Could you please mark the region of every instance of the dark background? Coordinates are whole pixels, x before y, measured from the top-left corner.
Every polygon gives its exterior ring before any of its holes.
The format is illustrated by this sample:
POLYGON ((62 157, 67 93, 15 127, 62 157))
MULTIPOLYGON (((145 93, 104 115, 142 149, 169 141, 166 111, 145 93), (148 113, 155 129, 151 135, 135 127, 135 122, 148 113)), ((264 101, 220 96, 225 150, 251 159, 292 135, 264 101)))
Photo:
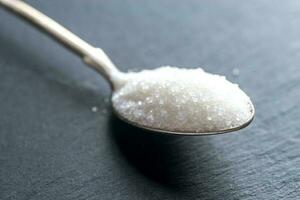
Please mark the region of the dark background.
POLYGON ((201 67, 210 72, 227 75, 228 79, 239 84, 251 97, 256 108, 256 118, 247 129, 234 133, 204 137, 178 137, 153 134, 126 125, 111 114, 110 89, 104 79, 83 64, 77 57, 19 19, 0 9, 0 199, 37 199, 231 199, 300 199, 300 107, 300 0, 252 0, 248 1, 232 0, 221 1, 213 0, 192 1, 156 0, 146 1, 122 0, 63 0, 39 1, 30 0, 28 2, 55 19, 92 44, 104 49, 121 70, 151 69, 163 65, 173 65, 183 67, 201 67), (232 75, 232 68, 240 68, 240 75, 236 77, 232 75), (98 106, 98 112, 91 112, 92 106, 98 106))

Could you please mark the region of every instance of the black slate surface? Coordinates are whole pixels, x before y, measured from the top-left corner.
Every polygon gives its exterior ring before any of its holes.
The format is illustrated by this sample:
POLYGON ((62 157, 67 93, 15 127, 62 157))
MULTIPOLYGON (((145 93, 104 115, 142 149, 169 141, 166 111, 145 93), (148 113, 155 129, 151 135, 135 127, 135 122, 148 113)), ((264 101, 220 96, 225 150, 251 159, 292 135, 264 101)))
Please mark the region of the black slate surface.
POLYGON ((122 70, 135 69, 149 69, 164 65, 174 65, 184 67, 202 67, 207 71, 226 75, 230 80, 238 83, 251 97, 256 108, 256 119, 247 129, 234 133, 205 137, 179 137, 151 134, 124 124, 111 114, 110 103, 106 101, 110 94, 108 84, 96 73, 83 65, 78 58, 24 22, 0 9, 0 199, 38 199, 222 199, 300 199, 300 110, 299 106, 300 90, 300 2, 296 0, 283 1, 277 0, 255 0, 247 1, 231 0, 145 1, 64 0, 38 1, 32 0, 28 2, 63 24, 89 42, 104 49, 122 70), (240 68, 240 76, 234 77, 231 72, 233 68, 240 68), (95 113, 90 110, 95 105, 100 110, 95 113))

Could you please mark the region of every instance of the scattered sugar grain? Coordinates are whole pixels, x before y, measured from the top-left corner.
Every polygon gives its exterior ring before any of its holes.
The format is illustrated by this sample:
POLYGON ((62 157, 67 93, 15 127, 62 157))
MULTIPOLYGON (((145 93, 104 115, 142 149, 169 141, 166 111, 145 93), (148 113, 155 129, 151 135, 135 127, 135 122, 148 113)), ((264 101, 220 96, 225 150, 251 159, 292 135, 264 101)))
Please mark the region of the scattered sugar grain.
POLYGON ((109 98, 105 98, 104 101, 105 104, 108 104, 109 102, 109 98))
POLYGON ((94 105, 91 109, 92 112, 97 112, 98 110, 99 109, 95 106, 94 105))
POLYGON ((237 76, 239 76, 240 72, 241 71, 237 68, 233 68, 232 71, 232 75, 237 76))
POLYGON ((104 108, 103 110, 102 108, 102 113, 105 114, 107 114, 107 110, 104 108))

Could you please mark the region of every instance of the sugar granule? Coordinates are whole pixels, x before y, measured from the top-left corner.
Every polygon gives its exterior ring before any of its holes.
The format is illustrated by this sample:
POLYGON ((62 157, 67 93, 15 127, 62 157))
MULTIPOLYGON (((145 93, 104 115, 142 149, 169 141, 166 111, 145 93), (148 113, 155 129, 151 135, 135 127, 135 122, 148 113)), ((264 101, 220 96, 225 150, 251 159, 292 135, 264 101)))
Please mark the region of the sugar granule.
POLYGON ((95 106, 94 105, 91 109, 92 112, 97 112, 98 110, 99 109, 95 106))
POLYGON ((241 71, 237 68, 233 68, 232 71, 232 75, 237 76, 239 76, 240 72, 241 71))

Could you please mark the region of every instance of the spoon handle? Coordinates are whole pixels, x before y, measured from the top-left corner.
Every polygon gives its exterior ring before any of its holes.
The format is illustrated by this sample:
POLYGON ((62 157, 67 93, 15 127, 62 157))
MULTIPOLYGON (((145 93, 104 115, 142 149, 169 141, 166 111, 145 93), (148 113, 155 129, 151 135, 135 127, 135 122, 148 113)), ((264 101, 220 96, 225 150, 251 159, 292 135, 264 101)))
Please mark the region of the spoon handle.
POLYGON ((84 62, 94 69, 102 74, 110 83, 112 86, 113 77, 120 73, 120 72, 111 61, 102 49, 96 48, 89 44, 67 29, 55 21, 31 6, 20 0, 0 0, 0 4, 13 13, 21 17, 49 35, 57 41, 77 54, 82 58, 84 62))

